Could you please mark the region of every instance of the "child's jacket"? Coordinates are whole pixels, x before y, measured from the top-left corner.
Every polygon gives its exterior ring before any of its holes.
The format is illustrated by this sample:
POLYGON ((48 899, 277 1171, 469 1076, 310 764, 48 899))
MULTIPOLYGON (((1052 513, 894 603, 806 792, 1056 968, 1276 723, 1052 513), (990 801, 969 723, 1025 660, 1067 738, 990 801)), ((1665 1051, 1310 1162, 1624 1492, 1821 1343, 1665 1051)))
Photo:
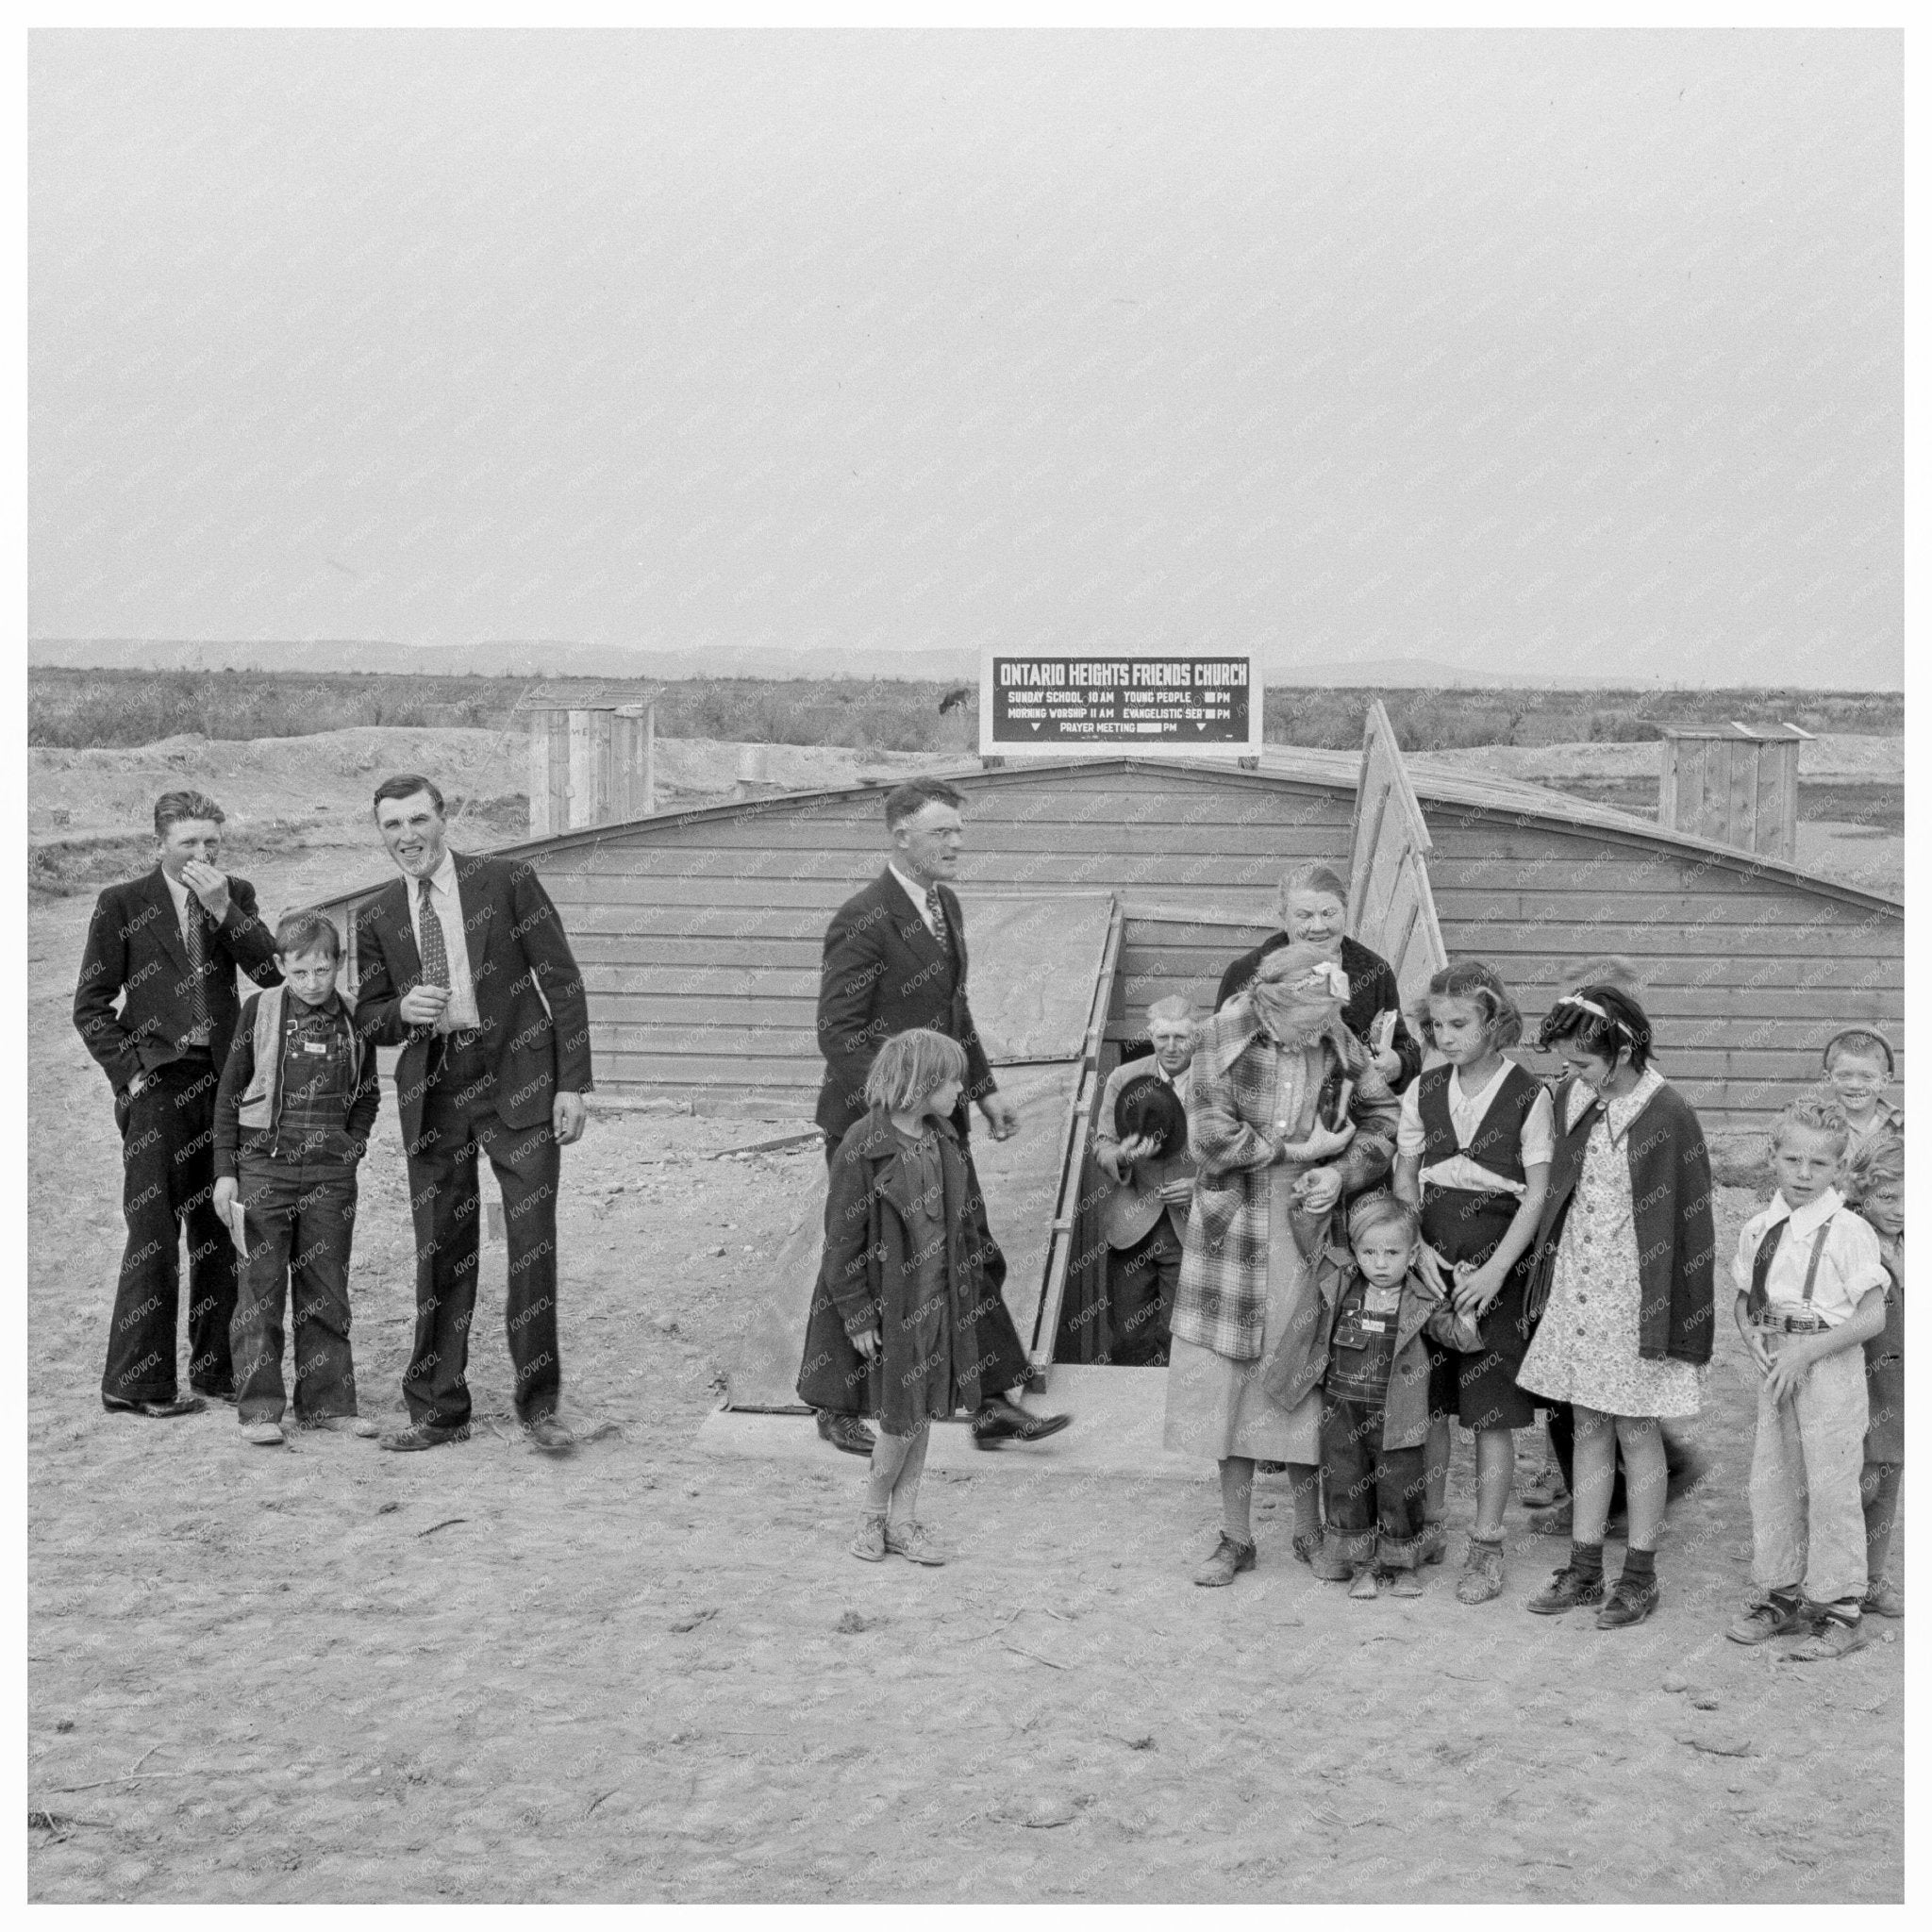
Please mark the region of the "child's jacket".
MULTIPOLYGON (((218 1088, 213 1132, 214 1174, 218 1177, 236 1175, 239 1154, 272 1139, 281 1120, 283 1066, 288 988, 278 984, 251 996, 244 1004, 218 1088)), ((355 1023, 353 1000, 339 988, 336 991, 349 1043, 348 1091, 342 1095, 343 1116, 340 1127, 346 1140, 335 1152, 344 1158, 360 1158, 379 1108, 379 1087, 375 1057, 355 1023)))
MULTIPOLYGON (((1401 1284, 1392 1361, 1385 1402, 1381 1449, 1390 1450, 1419 1446, 1427 1437, 1430 1362, 1424 1336, 1460 1352, 1481 1348, 1478 1324, 1435 1297, 1413 1270, 1401 1284)), ((1262 1366, 1262 1391, 1278 1405, 1291 1409, 1321 1383, 1328 1368, 1337 1312, 1346 1291, 1358 1273, 1349 1248, 1331 1241, 1312 1259, 1314 1292, 1303 1294, 1279 1342, 1262 1366)))
POLYGON ((1887 1271, 1886 1328, 1864 1344, 1868 1395, 1869 1422, 1864 1452, 1867 1462, 1902 1463, 1904 1459, 1904 1411, 1905 1400, 1903 1286, 1905 1242, 1902 1235, 1894 1241, 1880 1236, 1881 1257, 1887 1271))
MULTIPOLYGON (((875 1416, 887 1434, 907 1435, 927 1419, 927 1365, 917 1358, 913 1307, 924 1274, 914 1233, 915 1210, 901 1162, 899 1137, 885 1110, 874 1107, 846 1133, 832 1162, 826 1205, 824 1257, 813 1298, 797 1387, 801 1399, 823 1411, 875 1416), (882 1346, 869 1364, 857 1351, 851 1338, 878 1329, 882 1346)), ((950 1122, 934 1123, 940 1153, 944 1231, 943 1283, 949 1307, 952 1381, 960 1407, 969 1408, 1026 1380, 1029 1366, 1002 1298, 1006 1261, 988 1226, 976 1176, 950 1122)))

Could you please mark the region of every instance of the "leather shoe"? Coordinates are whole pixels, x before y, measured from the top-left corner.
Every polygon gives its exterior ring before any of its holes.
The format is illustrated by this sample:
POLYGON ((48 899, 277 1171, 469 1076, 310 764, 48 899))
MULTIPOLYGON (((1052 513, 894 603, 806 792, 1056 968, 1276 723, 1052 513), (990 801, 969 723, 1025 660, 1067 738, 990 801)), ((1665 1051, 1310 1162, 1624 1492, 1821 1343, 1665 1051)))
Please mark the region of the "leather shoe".
POLYGON ((412 1452, 425 1450, 447 1443, 464 1441, 470 1438, 471 1429, 468 1422, 447 1428, 422 1422, 381 1436, 378 1446, 385 1451, 412 1452))
POLYGON ((875 1444, 874 1435, 857 1416, 820 1410, 817 1415, 817 1427, 820 1438, 839 1450, 869 1458, 875 1444))
POLYGON ((164 1401, 132 1400, 103 1395, 103 1407, 113 1413, 136 1413, 152 1418, 164 1419, 203 1412, 207 1407, 206 1399, 197 1394, 164 1401))
POLYGON ((1252 1542, 1238 1542, 1224 1532, 1207 1564, 1192 1578, 1195 1586, 1207 1588, 1229 1587, 1240 1573, 1253 1570, 1256 1565, 1256 1549, 1252 1542))
POLYGON ((575 1446, 575 1437, 569 1427, 552 1413, 532 1419, 525 1424, 525 1433, 537 1447, 554 1453, 569 1452, 575 1446))
POLYGON ((996 1397, 984 1403, 974 1417, 971 1428, 975 1448, 991 1450, 1009 1441, 1034 1442, 1058 1433, 1070 1424, 1073 1418, 1067 1414, 1036 1416, 1004 1397, 996 1397))
POLYGON ((1308 1560, 1314 1574, 1324 1581, 1343 1582, 1352 1581, 1357 1568, 1356 1561, 1342 1553, 1339 1542, 1333 1537, 1324 1537, 1312 1552, 1308 1560))
POLYGON ((1602 1605, 1605 1595, 1605 1584, 1600 1572, 1586 1573, 1569 1565, 1555 1573, 1552 1583, 1525 1602, 1524 1607, 1533 1613, 1546 1615, 1560 1614, 1577 1607, 1602 1605))
POLYGON ((1621 1577, 1611 1589, 1595 1620, 1597 1629, 1610 1629, 1623 1627, 1641 1622, 1655 1610, 1660 1599, 1660 1590, 1654 1576, 1643 1580, 1621 1577))

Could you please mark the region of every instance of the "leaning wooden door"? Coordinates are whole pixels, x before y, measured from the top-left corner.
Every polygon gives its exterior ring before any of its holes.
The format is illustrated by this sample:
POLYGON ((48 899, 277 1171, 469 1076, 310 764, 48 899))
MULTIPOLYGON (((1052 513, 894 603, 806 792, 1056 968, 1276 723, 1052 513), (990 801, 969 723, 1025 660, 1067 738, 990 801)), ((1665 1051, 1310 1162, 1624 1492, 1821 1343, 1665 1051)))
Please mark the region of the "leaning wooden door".
POLYGON ((1351 839, 1347 930, 1358 941, 1386 958, 1393 969, 1405 1009, 1412 1011, 1424 995, 1429 978, 1448 962, 1434 905, 1427 862, 1433 844, 1385 707, 1378 699, 1369 707, 1351 839))

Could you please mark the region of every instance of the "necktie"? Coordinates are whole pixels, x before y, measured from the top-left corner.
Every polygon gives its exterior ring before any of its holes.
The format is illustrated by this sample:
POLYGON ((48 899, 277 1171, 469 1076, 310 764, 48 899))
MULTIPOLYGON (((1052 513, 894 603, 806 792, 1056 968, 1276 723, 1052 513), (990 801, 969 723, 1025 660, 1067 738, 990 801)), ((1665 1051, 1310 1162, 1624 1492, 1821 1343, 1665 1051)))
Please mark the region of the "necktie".
POLYGON ((948 927, 940 892, 936 885, 927 887, 925 897, 925 908, 934 936, 942 946, 948 943, 948 927))
POLYGON ((184 936, 191 970, 189 998, 194 1029, 206 1040, 212 1036, 212 1018, 207 981, 208 960, 206 930, 202 919, 202 909, 198 902, 191 896, 187 906, 184 936))
POLYGON ((423 983, 446 988, 450 985, 450 970, 443 930, 433 902, 431 882, 426 877, 419 880, 419 906, 420 951, 423 967, 423 983))

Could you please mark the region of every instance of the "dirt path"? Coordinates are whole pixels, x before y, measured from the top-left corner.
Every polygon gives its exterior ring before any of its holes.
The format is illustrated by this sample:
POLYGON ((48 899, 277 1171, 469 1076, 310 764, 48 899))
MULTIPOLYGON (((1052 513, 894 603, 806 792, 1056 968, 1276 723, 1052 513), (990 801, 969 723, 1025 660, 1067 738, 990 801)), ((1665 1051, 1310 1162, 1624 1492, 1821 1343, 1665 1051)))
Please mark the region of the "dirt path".
MULTIPOLYGON (((489 1255, 472 1367, 482 1426, 471 1444, 408 1458, 325 1435, 275 1453, 244 1447, 229 1410, 167 1425, 105 1415, 95 1394, 121 1224, 108 1093, 65 1017, 89 901, 40 908, 30 917, 29 1885, 34 1899, 308 1900, 1399 1899, 1892 1900, 1902 1897, 1902 1625, 1842 1665, 1790 1670, 1720 1637, 1744 1586, 1749 1401, 1739 1349, 1724 1341, 1702 1429, 1714 1468, 1676 1516, 1659 1563, 1667 1599, 1650 1624, 1616 1636, 1518 1607, 1557 1559, 1513 1512, 1508 1595, 1480 1611, 1453 1602, 1454 1570, 1430 1572, 1424 1600, 1357 1605, 1287 1559, 1286 1501, 1260 1503, 1261 1569, 1230 1591, 1200 1592, 1187 1579, 1214 1539, 1210 1482, 932 1481, 925 1513, 958 1553, 944 1571, 847 1557, 859 1465, 826 1450, 823 1467, 712 1461, 691 1446, 761 1261, 786 1225, 797 1155, 703 1159, 795 1124, 601 1116, 564 1169, 562 1344, 570 1411, 616 1429, 562 1463, 538 1457, 510 1430, 498 1250, 489 1255)), ((392 1412, 409 1328, 411 1262, 393 1113, 388 1101, 368 1167, 354 1288, 364 1409, 392 1412)), ((275 880, 277 904, 323 889, 341 860, 308 854, 275 880)), ((1471 1509, 1465 1456, 1451 1504, 1457 1525, 1471 1509)), ((1746 1201, 1729 1195, 1720 1230, 1730 1241, 1746 1201)))

